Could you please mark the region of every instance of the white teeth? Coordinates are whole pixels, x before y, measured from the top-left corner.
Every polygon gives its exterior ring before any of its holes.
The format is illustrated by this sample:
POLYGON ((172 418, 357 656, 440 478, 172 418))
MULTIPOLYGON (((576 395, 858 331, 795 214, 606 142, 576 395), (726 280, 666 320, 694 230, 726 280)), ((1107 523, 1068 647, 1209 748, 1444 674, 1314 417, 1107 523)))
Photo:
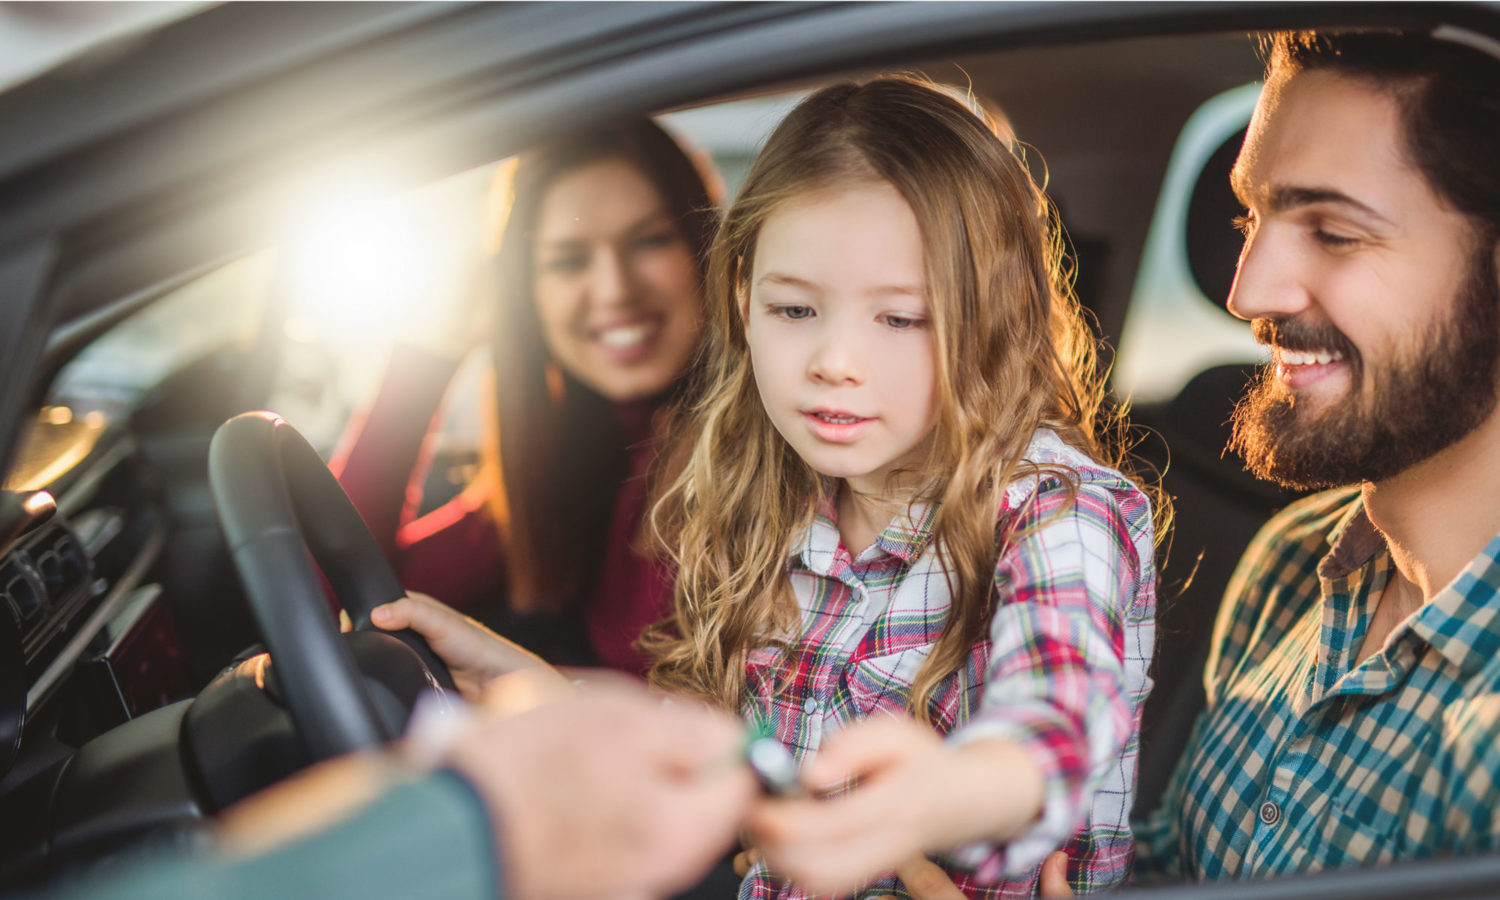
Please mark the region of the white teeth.
POLYGON ((608 347, 615 349, 626 349, 640 345, 650 336, 651 328, 645 325, 638 325, 615 328, 601 332, 598 336, 599 341, 608 347))
POLYGON ((1344 360, 1344 353, 1337 351, 1328 351, 1324 350, 1301 352, 1282 349, 1280 353, 1281 362, 1285 365, 1294 366, 1317 364, 1327 364, 1344 360))
POLYGON ((860 421, 860 417, 852 416, 836 416, 823 413, 814 413, 821 420, 833 424, 850 424, 860 421))

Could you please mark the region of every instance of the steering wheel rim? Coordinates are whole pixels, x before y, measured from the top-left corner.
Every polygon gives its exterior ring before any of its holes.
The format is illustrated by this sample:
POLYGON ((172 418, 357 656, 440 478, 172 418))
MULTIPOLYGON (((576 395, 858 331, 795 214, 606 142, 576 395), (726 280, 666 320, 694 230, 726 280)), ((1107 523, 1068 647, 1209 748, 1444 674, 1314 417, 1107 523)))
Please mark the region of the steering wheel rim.
MULTIPOLYGON (((209 479, 219 521, 264 641, 279 673, 278 681, 294 723, 315 760, 378 746, 395 736, 387 734, 353 658, 326 603, 319 568, 357 629, 376 631, 368 617, 375 606, 403 597, 406 593, 355 508, 318 454, 292 426, 275 414, 263 411, 241 414, 222 424, 213 437, 209 451, 209 479)), ((446 667, 417 634, 387 631, 408 645, 422 661, 434 688, 454 689, 446 667)))

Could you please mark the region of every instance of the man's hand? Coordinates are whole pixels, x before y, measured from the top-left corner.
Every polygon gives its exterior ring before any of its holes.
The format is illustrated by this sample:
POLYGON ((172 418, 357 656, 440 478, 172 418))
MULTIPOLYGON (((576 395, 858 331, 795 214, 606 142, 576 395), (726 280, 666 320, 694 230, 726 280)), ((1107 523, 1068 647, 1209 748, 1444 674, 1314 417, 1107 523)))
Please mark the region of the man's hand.
POLYGON ((534 669, 553 673, 560 681, 563 677, 537 656, 492 631, 473 619, 424 594, 409 592, 406 598, 376 607, 371 613, 371 622, 383 630, 411 629, 421 635, 433 650, 447 665, 456 685, 464 697, 472 701, 480 701, 486 683, 495 678, 517 671, 534 669))
MULTIPOLYGON (((514 716, 484 718, 455 744, 449 763, 467 776, 490 805, 496 823, 507 895, 515 900, 551 900, 555 898, 639 898, 667 896, 689 886, 731 845, 754 793, 753 778, 742 763, 743 725, 733 717, 681 699, 669 705, 624 678, 605 681, 514 716)), ((505 695, 503 679, 490 696, 505 695)))

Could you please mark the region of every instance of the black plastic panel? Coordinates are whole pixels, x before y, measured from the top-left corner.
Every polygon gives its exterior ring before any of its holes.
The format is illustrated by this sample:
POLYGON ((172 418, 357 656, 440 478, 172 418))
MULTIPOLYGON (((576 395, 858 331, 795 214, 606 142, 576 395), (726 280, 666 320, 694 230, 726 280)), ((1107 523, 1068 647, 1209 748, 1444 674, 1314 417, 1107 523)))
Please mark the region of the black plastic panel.
POLYGON ((202 808, 184 773, 179 748, 181 726, 190 701, 182 701, 133 720, 80 747, 61 774, 52 810, 51 855, 55 858, 102 855, 140 839, 145 834, 163 829, 193 826, 203 818, 202 808))

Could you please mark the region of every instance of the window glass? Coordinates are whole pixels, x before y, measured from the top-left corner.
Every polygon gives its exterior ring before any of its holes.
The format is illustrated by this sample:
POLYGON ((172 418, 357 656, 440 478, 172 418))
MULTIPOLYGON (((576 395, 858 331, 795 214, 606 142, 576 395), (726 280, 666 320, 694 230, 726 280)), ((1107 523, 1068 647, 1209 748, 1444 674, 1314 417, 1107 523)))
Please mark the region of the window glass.
POLYGON ((150 389, 171 373, 221 347, 252 341, 258 331, 264 310, 271 271, 271 255, 263 252, 239 259, 173 291, 118 324, 89 344, 58 373, 48 397, 48 406, 69 408, 77 416, 102 415, 106 421, 122 421, 142 404, 150 389))
POLYGON ((1246 323, 1229 316, 1224 306, 1227 297, 1207 298, 1195 282, 1189 266, 1186 239, 1189 202, 1202 167, 1225 140, 1245 127, 1259 94, 1260 84, 1249 84, 1221 94, 1204 103, 1186 123, 1176 143, 1160 193, 1133 288, 1113 374, 1115 391, 1141 404, 1170 400, 1194 375, 1216 365, 1257 361, 1262 355, 1246 323))

